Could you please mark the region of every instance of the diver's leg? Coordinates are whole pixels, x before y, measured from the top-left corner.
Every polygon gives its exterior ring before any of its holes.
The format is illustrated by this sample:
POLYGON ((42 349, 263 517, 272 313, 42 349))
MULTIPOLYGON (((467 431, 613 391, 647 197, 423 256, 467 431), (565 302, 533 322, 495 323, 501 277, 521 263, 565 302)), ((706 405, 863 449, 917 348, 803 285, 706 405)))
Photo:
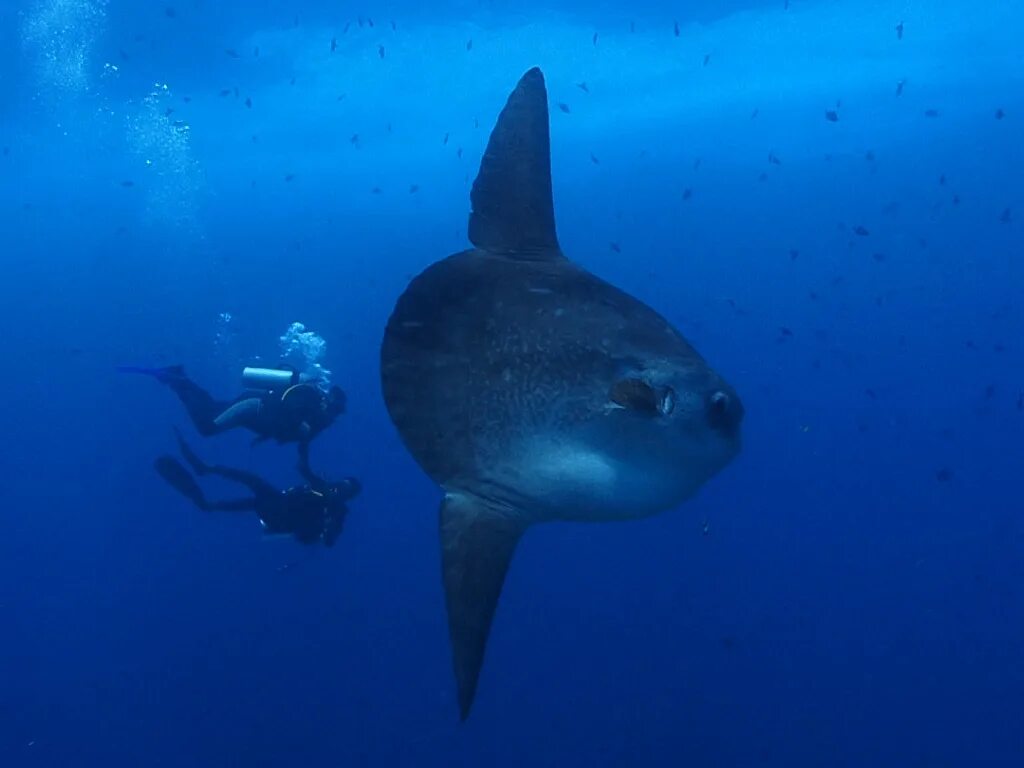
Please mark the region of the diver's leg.
POLYGON ((219 465, 206 466, 206 472, 215 475, 243 484, 258 498, 264 498, 278 495, 278 490, 258 476, 245 470, 219 465))
POLYGON ((254 511, 257 507, 257 499, 249 498, 212 502, 208 504, 207 509, 213 511, 254 511))
POLYGON ((186 442, 179 432, 174 430, 183 456, 197 474, 202 475, 213 474, 243 484, 257 497, 263 497, 276 495, 278 490, 256 475, 247 471, 220 465, 209 465, 202 461, 186 442))
POLYGON ((210 394, 186 376, 181 366, 162 370, 155 376, 159 381, 169 387, 177 396, 185 408, 197 431, 205 437, 225 431, 225 427, 217 422, 217 417, 230 407, 231 403, 214 399, 210 394))

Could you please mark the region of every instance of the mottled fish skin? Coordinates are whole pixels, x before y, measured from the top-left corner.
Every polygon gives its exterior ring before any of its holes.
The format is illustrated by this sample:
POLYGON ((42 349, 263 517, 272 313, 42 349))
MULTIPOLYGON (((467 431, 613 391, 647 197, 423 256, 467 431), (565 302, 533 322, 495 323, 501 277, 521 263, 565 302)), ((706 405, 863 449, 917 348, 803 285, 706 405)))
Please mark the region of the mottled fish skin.
POLYGON ((598 521, 636 518, 668 510, 692 495, 739 452, 743 407, 737 394, 663 317, 640 301, 586 271, 563 256, 556 234, 551 188, 548 102, 542 74, 535 68, 525 74, 509 98, 492 133, 471 193, 470 239, 475 247, 434 263, 410 282, 388 322, 381 349, 381 380, 386 407, 404 443, 417 462, 444 490, 439 522, 443 580, 461 716, 465 719, 472 707, 491 623, 506 573, 520 537, 531 524, 552 520, 598 521))
POLYGON ((410 452, 438 485, 504 500, 533 518, 592 520, 632 518, 663 511, 690 496, 700 483, 686 481, 692 470, 703 480, 730 460, 739 447, 738 435, 708 433, 713 451, 692 451, 673 433, 688 411, 704 422, 705 397, 693 398, 688 393, 727 391, 738 405, 738 397, 669 323, 646 305, 567 260, 521 261, 474 250, 456 254, 430 267, 410 284, 389 321, 382 357, 385 402, 410 452), (620 471, 633 466, 655 485, 659 464, 678 484, 670 498, 656 501, 601 494, 599 487, 579 488, 567 471, 563 480, 573 488, 538 488, 537 477, 524 474, 539 441, 547 441, 549 447, 590 445, 620 471), (678 393, 673 416, 656 425, 611 403, 608 397, 617 379, 641 375, 678 393), (628 435, 643 430, 643 447, 632 445, 628 435))

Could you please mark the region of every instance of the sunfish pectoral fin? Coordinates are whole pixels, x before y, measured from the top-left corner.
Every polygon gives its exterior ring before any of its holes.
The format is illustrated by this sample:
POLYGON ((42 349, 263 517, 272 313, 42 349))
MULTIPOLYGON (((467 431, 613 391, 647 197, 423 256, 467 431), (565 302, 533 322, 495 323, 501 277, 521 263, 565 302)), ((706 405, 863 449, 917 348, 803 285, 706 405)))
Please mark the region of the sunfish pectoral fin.
POLYGON ((523 76, 504 107, 492 132, 471 192, 472 213, 470 217, 468 234, 473 245, 482 250, 515 258, 534 260, 562 259, 556 235, 552 196, 547 95, 543 76, 539 68, 533 68, 523 76))
POLYGON ((447 495, 442 503, 440 518, 443 576, 455 675, 457 683, 461 718, 465 721, 473 702, 491 623, 509 564, 526 524, 520 519, 494 507, 478 497, 454 493, 447 495))

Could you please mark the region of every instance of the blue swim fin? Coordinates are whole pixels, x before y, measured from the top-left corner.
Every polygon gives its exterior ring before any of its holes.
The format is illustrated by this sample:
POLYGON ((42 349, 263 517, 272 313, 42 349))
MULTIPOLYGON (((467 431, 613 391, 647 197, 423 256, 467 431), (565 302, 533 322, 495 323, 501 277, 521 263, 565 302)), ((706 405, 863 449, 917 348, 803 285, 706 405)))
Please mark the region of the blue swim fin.
POLYGON ((157 458, 154 462, 154 468, 167 483, 201 509, 206 509, 208 505, 203 492, 191 474, 177 459, 165 455, 157 458))

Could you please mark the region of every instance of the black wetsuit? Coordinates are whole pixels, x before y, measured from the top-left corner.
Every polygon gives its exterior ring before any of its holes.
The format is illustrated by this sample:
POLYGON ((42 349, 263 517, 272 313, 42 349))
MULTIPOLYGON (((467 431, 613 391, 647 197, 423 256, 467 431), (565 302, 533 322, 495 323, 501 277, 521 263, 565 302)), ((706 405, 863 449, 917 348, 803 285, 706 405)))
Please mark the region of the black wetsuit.
POLYGON ((198 432, 205 437, 238 428, 248 429, 256 434, 258 440, 273 439, 280 443, 297 442, 302 462, 307 460, 309 443, 321 432, 332 424, 345 410, 345 394, 339 387, 333 387, 326 393, 313 382, 300 382, 297 373, 290 384, 274 390, 249 391, 230 401, 217 400, 185 374, 183 365, 156 369, 124 368, 120 370, 149 375, 166 385, 178 396, 198 432))
POLYGON ((173 487, 205 511, 255 511, 267 534, 289 534, 305 545, 321 541, 327 546, 332 546, 341 532, 347 511, 346 502, 359 493, 361 484, 354 478, 347 478, 337 483, 330 483, 312 472, 305 461, 300 460, 299 469, 307 484, 279 490, 256 475, 247 471, 219 465, 206 465, 178 435, 179 443, 185 459, 197 475, 216 475, 245 485, 252 495, 244 498, 222 501, 208 501, 195 479, 176 458, 161 455, 154 463, 156 470, 173 487))

